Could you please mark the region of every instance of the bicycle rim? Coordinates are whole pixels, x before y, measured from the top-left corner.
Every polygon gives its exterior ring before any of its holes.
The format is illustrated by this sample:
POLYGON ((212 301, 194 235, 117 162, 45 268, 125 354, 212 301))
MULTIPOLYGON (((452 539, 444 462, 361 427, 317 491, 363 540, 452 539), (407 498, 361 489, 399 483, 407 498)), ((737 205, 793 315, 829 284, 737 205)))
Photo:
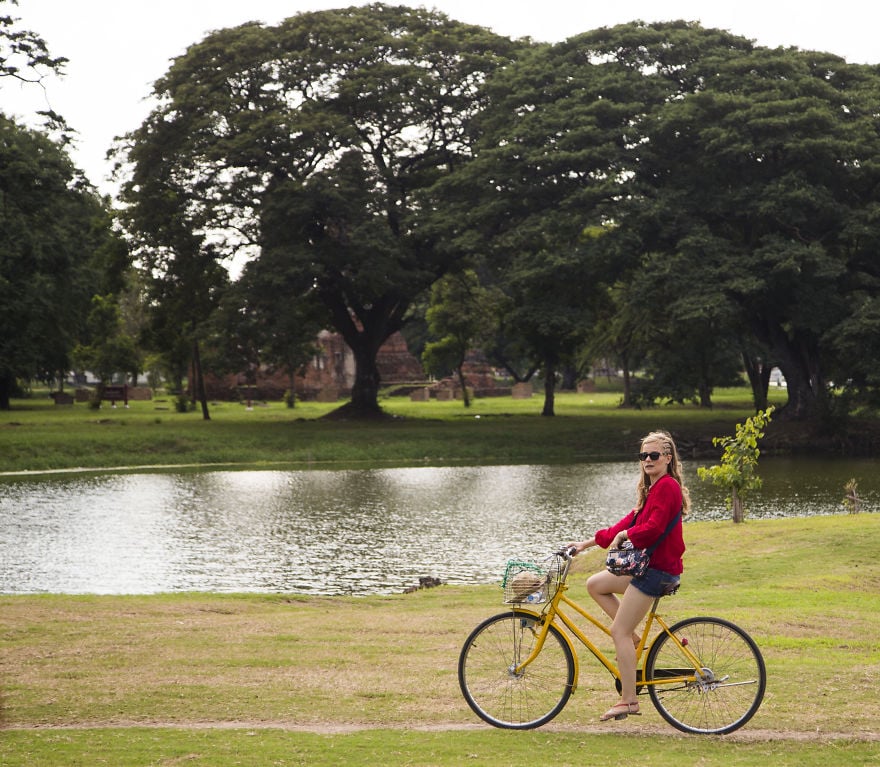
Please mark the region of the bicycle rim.
POLYGON ((699 617, 685 620, 669 629, 699 660, 704 673, 698 677, 691 662, 666 633, 659 635, 651 649, 646 663, 645 676, 648 681, 661 681, 665 678, 689 676, 691 680, 649 685, 649 694, 654 705, 664 719, 678 729, 689 733, 722 734, 732 732, 750 720, 761 704, 766 686, 766 670, 762 656, 756 644, 742 629, 723 619, 699 617))
POLYGON ((458 671, 460 688, 468 704, 479 717, 493 726, 514 729, 530 729, 548 722, 562 710, 571 695, 575 671, 571 648, 555 625, 550 627, 544 646, 536 659, 518 673, 514 669, 532 653, 541 627, 534 615, 516 610, 491 617, 476 627, 464 644, 459 659, 458 671))

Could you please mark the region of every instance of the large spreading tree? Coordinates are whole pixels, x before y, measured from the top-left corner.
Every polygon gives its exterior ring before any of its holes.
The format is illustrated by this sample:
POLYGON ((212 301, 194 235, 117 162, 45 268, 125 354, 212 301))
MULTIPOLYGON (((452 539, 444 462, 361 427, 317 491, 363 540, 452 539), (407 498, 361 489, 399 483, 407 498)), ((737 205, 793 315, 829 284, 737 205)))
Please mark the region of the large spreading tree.
POLYGON ((673 315, 702 301, 707 321, 726 313, 734 319, 720 327, 719 339, 742 331, 744 347, 757 348, 782 370, 788 384, 788 403, 781 416, 808 420, 824 410, 835 377, 864 367, 858 356, 843 358, 834 350, 850 346, 855 336, 870 344, 876 324, 852 322, 853 313, 871 305, 877 298, 876 214, 880 172, 880 135, 877 130, 880 90, 876 68, 852 65, 833 55, 794 50, 756 48, 733 55, 722 50, 691 65, 700 85, 686 98, 667 102, 650 117, 632 194, 619 206, 629 234, 642 237, 638 269, 654 286, 654 307, 673 315), (836 340, 851 332, 846 345, 836 340))
POLYGON ((450 268, 450 254, 418 226, 424 212, 444 203, 429 193, 433 183, 472 155, 466 127, 480 106, 480 87, 488 73, 511 58, 517 47, 503 37, 426 10, 377 4, 293 16, 273 28, 254 23, 213 33, 179 57, 154 89, 158 104, 144 124, 128 138, 127 157, 132 172, 124 190, 130 228, 146 250, 162 250, 169 262, 199 258, 210 248, 215 259, 229 258, 244 250, 293 279, 297 294, 316 294, 324 305, 329 323, 344 336, 357 361, 351 406, 361 414, 379 411, 376 354, 383 342, 403 325, 412 301, 450 268))

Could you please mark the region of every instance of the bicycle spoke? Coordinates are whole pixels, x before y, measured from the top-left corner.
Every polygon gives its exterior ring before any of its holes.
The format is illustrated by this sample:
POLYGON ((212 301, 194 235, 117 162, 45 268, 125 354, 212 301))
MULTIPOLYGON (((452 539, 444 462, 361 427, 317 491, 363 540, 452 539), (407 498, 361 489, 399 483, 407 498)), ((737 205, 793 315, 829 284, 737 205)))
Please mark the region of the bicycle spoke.
POLYGON ((545 644, 537 658, 524 668, 516 670, 530 655, 537 641, 539 628, 533 616, 513 611, 489 619, 476 628, 464 645, 459 661, 459 682, 468 705, 485 721, 497 727, 524 729, 539 726, 553 718, 564 706, 570 696, 574 673, 574 665, 570 648, 555 627, 550 628, 545 644))
POLYGON ((646 678, 659 682, 649 687, 650 697, 661 715, 674 726, 686 732, 725 733, 738 729, 752 717, 762 701, 766 683, 766 673, 762 657, 752 639, 735 625, 721 619, 707 618, 692 618, 677 624, 671 630, 699 660, 701 671, 697 671, 684 651, 666 635, 661 635, 651 650, 646 666, 646 678), (692 674, 691 680, 684 684, 677 682, 668 686, 661 683, 664 677, 682 676, 686 673, 692 674))

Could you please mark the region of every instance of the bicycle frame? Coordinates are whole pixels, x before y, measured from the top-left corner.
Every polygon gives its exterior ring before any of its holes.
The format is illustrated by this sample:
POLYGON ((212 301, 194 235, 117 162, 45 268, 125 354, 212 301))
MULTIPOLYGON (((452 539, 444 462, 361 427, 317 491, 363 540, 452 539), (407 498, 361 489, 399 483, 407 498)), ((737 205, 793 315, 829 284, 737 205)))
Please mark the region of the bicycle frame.
MULTIPOLYGON (((686 643, 681 642, 670 630, 668 625, 657 613, 660 598, 656 598, 646 617, 641 640, 636 650, 637 669, 640 677, 638 686, 679 684, 693 681, 704 676, 700 660, 691 652, 686 643), (655 622, 693 666, 693 673, 670 675, 658 680, 644 681, 644 661, 640 667, 639 662, 647 658, 648 637, 655 622)), ((514 671, 517 675, 538 656, 543 648, 550 626, 555 623, 558 629, 560 621, 593 655, 611 674, 616 680, 620 681, 619 668, 585 634, 569 615, 561 609, 562 604, 573 610, 609 637, 612 633, 606 625, 565 594, 568 589, 567 579, 570 563, 567 562, 557 592, 540 612, 516 605, 517 611, 534 615, 541 626, 533 651, 514 671)), ((572 686, 572 693, 576 691, 579 677, 579 656, 568 634, 560 632, 571 650, 574 663, 574 680, 572 686)))

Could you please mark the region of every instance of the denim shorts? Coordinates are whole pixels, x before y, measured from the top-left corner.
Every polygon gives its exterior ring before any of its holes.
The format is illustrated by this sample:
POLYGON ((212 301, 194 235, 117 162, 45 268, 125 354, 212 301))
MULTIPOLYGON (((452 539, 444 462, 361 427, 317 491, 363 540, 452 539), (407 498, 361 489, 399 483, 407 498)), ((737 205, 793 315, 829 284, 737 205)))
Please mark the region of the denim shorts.
POLYGON ((664 571, 653 568, 648 568, 644 575, 638 578, 632 578, 631 584, 643 593, 652 597, 661 597, 673 594, 677 591, 680 583, 680 576, 670 574, 664 571))

